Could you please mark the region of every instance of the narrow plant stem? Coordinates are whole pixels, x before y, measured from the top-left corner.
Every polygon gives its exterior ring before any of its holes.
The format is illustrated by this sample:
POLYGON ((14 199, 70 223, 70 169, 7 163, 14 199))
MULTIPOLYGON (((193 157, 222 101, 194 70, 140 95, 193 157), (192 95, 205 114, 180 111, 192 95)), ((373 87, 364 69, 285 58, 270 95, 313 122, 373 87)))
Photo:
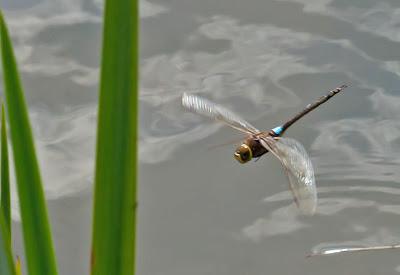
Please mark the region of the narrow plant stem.
POLYGON ((1 184, 1 199, 0 203, 1 205, 1 209, 4 214, 4 218, 6 226, 10 234, 10 242, 11 240, 11 212, 10 203, 9 172, 8 149, 5 115, 4 104, 1 107, 1 158, 0 162, 1 162, 0 166, 1 184))

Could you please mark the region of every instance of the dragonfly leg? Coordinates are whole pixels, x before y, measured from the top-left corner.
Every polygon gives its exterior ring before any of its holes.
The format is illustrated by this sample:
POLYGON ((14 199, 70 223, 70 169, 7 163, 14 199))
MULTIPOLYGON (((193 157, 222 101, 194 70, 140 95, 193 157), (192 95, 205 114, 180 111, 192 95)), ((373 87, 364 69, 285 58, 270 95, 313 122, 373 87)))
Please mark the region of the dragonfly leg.
POLYGON ((254 157, 254 162, 256 162, 260 159, 261 159, 262 156, 260 156, 255 158, 254 157))

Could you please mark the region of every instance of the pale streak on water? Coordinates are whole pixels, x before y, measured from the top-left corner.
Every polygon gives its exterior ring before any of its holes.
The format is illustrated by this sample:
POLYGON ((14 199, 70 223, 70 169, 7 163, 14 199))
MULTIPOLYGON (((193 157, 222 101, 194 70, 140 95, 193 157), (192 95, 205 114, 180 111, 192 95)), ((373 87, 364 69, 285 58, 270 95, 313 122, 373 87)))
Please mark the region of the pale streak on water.
MULTIPOLYGON (((369 246, 400 242, 399 216, 400 112, 398 108, 400 101, 400 46, 399 23, 400 3, 396 0, 375 1, 369 0, 279 0, 161 1, 141 1, 140 187, 138 243, 138 274, 192 275, 217 274, 398 274, 398 251, 393 250, 323 258, 304 259, 309 252, 327 247, 369 246), (232 157, 234 145, 207 151, 208 146, 239 138, 240 134, 183 111, 179 103, 182 92, 195 92, 235 110, 261 130, 272 128, 327 91, 344 82, 351 87, 293 126, 286 134, 303 142, 313 161, 319 192, 319 207, 314 217, 299 216, 290 200, 286 179, 277 161, 271 156, 263 157, 260 161, 241 166, 232 157)), ((102 0, 4 0, 2 6, 10 29, 21 69, 42 169, 61 274, 84 274, 88 271, 91 224, 91 200, 101 28, 102 0)), ((14 211, 15 252, 23 255, 18 213, 14 211)), ((18 204, 13 186, 13 209, 18 204)))

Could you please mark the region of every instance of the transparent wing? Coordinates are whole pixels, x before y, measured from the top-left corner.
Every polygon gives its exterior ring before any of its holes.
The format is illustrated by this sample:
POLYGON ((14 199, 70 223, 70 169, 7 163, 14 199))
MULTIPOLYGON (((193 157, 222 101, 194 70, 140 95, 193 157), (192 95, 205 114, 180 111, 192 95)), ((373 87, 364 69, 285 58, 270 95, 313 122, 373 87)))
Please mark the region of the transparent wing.
POLYGON ((260 131, 243 119, 229 110, 222 106, 214 103, 206 99, 197 96, 184 93, 182 96, 182 105, 187 109, 192 112, 199 114, 224 123, 233 128, 243 132, 247 134, 256 134, 260 132, 260 131))
POLYGON ((260 142, 280 160, 288 177, 290 189, 293 195, 295 203, 301 211, 305 214, 311 215, 315 212, 317 204, 317 194, 313 167, 310 159, 304 147, 296 140, 289 138, 281 138, 263 137, 260 142))

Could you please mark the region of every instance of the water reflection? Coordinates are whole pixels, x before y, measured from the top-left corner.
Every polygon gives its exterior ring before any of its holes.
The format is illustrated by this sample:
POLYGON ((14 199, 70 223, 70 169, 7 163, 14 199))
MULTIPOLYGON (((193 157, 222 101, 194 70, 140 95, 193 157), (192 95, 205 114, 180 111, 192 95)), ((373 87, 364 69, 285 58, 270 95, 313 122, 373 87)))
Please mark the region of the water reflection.
POLYGON ((290 234, 294 232, 298 231, 303 228, 310 227, 306 223, 299 220, 298 215, 293 207, 283 207, 277 209, 272 212, 270 216, 263 218, 258 219, 252 224, 243 228, 242 232, 242 236, 251 240, 255 242, 258 242, 267 237, 272 237, 277 235, 281 235, 290 234))
POLYGON ((397 168, 400 162, 399 154, 400 124, 396 119, 399 115, 396 110, 400 100, 400 96, 386 95, 381 90, 369 96, 372 103, 372 108, 376 114, 376 118, 362 119, 344 119, 336 121, 332 121, 322 124, 318 127, 320 132, 319 136, 315 140, 312 145, 312 149, 315 150, 315 162, 318 163, 318 173, 325 178, 336 178, 339 173, 341 179, 366 179, 380 181, 398 181, 400 175, 397 168))
MULTIPOLYGON (((178 100, 183 92, 195 90, 203 94, 210 94, 214 100, 235 110, 249 120, 254 120, 275 112, 283 106, 290 107, 298 104, 298 99, 293 92, 280 83, 281 79, 294 74, 303 73, 315 73, 325 70, 322 66, 318 69, 304 64, 296 50, 304 49, 317 42, 310 35, 264 25, 249 25, 241 26, 234 20, 228 17, 217 16, 212 18, 210 22, 206 22, 191 36, 189 41, 220 40, 230 41, 230 46, 217 53, 200 52, 191 50, 192 41, 189 48, 169 56, 164 55, 151 57, 142 63, 142 103, 142 116, 144 120, 149 120, 149 115, 153 117, 152 121, 169 120, 162 125, 170 131, 182 131, 182 115, 178 100), (156 107, 158 112, 151 111, 156 107), (232 107, 232 103, 238 104, 232 107)), ((160 139, 161 144, 157 145, 151 132, 159 130, 159 123, 153 128, 154 124, 145 123, 141 129, 141 137, 143 141, 149 140, 153 141, 151 148, 158 149, 165 148, 165 140, 160 139)), ((174 153, 173 147, 178 147, 182 136, 178 135, 172 140, 170 134, 167 138, 170 142, 167 151, 174 153)), ((147 148, 142 146, 141 160, 146 161, 152 154, 143 150, 147 148)), ((198 140, 199 133, 195 132, 191 137, 193 141, 198 140)), ((161 161, 167 158, 156 158, 161 161)))
POLYGON ((318 0, 314 1, 300 0, 279 0, 283 1, 299 3, 303 5, 303 10, 308 13, 315 13, 334 17, 340 20, 346 21, 350 23, 358 29, 362 31, 369 32, 386 38, 390 40, 399 41, 398 29, 400 8, 399 2, 390 0, 375 2, 377 1, 354 1, 350 3, 342 0, 318 0))
MULTIPOLYGON (((71 110, 68 114, 56 116, 44 110, 37 110, 30 113, 30 117, 36 139, 36 147, 40 164, 42 177, 44 178, 46 194, 47 199, 55 200, 62 197, 74 195, 87 191, 90 187, 92 182, 94 166, 94 148, 96 117, 96 106, 89 106, 86 108, 71 110)), ((19 220, 20 218, 18 209, 16 189, 12 184, 12 198, 13 218, 19 220)), ((11 178, 14 183, 14 170, 11 164, 11 178)))

